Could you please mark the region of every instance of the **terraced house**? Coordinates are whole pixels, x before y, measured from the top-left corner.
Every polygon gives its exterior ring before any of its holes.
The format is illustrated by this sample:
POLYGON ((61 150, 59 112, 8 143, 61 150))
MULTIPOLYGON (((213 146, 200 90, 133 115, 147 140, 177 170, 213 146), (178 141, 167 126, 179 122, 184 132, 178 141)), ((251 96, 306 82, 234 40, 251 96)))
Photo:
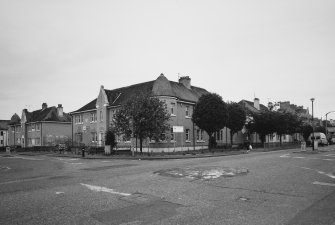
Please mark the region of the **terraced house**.
POLYGON ((20 119, 16 113, 11 119, 9 129, 9 145, 14 146, 28 147, 39 146, 54 146, 60 143, 63 143, 71 141, 71 116, 68 114, 63 112, 63 108, 61 104, 58 105, 58 107, 48 107, 46 103, 43 103, 41 109, 31 112, 30 113, 27 109, 23 109, 21 118, 20 119))
MULTIPOLYGON (((98 97, 94 99, 79 109, 71 113, 73 124, 73 129, 72 131, 74 143, 78 145, 82 144, 90 146, 103 146, 105 133, 113 125, 113 117, 117 110, 126 102, 138 93, 151 94, 157 97, 165 103, 171 117, 170 121, 171 129, 165 134, 166 139, 158 142, 148 140, 144 142, 144 147, 149 147, 154 151, 160 151, 164 150, 171 151, 176 150, 199 149, 207 146, 208 138, 207 134, 196 126, 191 119, 193 108, 201 95, 209 93, 205 89, 191 85, 191 80, 188 76, 180 77, 179 82, 170 81, 162 74, 155 80, 137 84, 112 90, 105 89, 103 85, 100 88, 98 97), (173 132, 173 126, 180 128, 182 132, 176 133, 173 132)), ((130 145, 130 141, 119 137, 118 142, 118 146, 126 145, 130 145)))

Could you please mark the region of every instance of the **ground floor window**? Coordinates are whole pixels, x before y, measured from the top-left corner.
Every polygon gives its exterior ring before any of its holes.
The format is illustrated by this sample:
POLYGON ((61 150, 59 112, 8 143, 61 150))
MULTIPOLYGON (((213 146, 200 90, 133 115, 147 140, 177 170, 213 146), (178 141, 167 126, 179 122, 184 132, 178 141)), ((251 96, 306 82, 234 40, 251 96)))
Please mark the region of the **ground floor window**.
POLYGON ((75 135, 75 139, 76 143, 82 143, 83 140, 82 133, 76 133, 75 135))
POLYGON ((171 136, 170 134, 171 138, 171 141, 174 141, 175 139, 173 129, 172 127, 170 130, 171 136))
POLYGON ((190 129, 185 129, 185 141, 190 141, 190 129))
POLYGON ((199 129, 197 129, 197 141, 203 141, 203 130, 199 129))

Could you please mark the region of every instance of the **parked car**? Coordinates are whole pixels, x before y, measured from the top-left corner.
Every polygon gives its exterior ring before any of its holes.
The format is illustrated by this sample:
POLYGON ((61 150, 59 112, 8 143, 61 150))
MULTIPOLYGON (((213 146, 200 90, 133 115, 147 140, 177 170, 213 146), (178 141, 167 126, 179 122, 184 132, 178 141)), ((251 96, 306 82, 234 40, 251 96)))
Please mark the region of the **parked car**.
POLYGON ((320 132, 314 132, 314 136, 313 133, 311 133, 308 139, 311 144, 313 139, 314 137, 316 142, 317 141, 320 146, 328 145, 328 141, 325 134, 320 132))

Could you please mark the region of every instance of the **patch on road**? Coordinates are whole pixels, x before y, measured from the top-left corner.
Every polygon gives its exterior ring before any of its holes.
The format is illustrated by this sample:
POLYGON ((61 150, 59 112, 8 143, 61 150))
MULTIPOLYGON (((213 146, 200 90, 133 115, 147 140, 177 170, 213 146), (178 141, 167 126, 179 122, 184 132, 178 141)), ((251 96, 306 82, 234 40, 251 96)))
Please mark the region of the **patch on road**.
POLYGON ((115 225, 122 224, 151 224, 173 216, 177 214, 177 209, 182 206, 182 205, 162 200, 157 200, 152 202, 142 204, 138 204, 122 208, 109 210, 108 211, 98 212, 91 214, 91 218, 92 217, 102 223, 107 224, 115 225))
POLYGON ((168 169, 156 171, 154 173, 162 176, 166 176, 180 178, 184 178, 182 177, 193 179, 201 179, 205 180, 214 179, 221 177, 233 177, 243 175, 245 175, 250 171, 246 168, 228 168, 214 167, 212 168, 178 168, 168 169))
POLYGON ((94 171, 98 171, 112 169, 119 168, 128 167, 135 166, 135 164, 123 164, 119 165, 115 165, 107 166, 97 167, 87 168, 83 168, 80 170, 94 171))

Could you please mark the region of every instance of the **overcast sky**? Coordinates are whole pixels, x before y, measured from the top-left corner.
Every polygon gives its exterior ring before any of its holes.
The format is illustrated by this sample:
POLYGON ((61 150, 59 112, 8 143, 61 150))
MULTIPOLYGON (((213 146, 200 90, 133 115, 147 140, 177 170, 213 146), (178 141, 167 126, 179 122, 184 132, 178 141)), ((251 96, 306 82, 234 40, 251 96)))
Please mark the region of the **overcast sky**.
MULTIPOLYGON (((234 0, 201 0, 118 0, 95 1, 73 0, 42 1, 28 0, 0 0, 0 119, 9 119, 15 112, 21 116, 23 107, 31 111, 39 109, 44 101, 50 106, 63 105, 65 112, 71 112, 81 107, 98 96, 100 85, 104 85, 105 89, 113 89, 138 83, 154 80, 162 73, 170 80, 178 81, 178 73, 183 76, 190 76, 192 85, 204 88, 221 95, 225 101, 253 100, 256 95, 265 106, 270 101, 289 101, 294 104, 311 108, 310 98, 314 97, 314 115, 324 119, 326 113, 335 109, 335 0, 329 0, 234 0)), ((327 117, 335 120, 335 112, 327 117)))

